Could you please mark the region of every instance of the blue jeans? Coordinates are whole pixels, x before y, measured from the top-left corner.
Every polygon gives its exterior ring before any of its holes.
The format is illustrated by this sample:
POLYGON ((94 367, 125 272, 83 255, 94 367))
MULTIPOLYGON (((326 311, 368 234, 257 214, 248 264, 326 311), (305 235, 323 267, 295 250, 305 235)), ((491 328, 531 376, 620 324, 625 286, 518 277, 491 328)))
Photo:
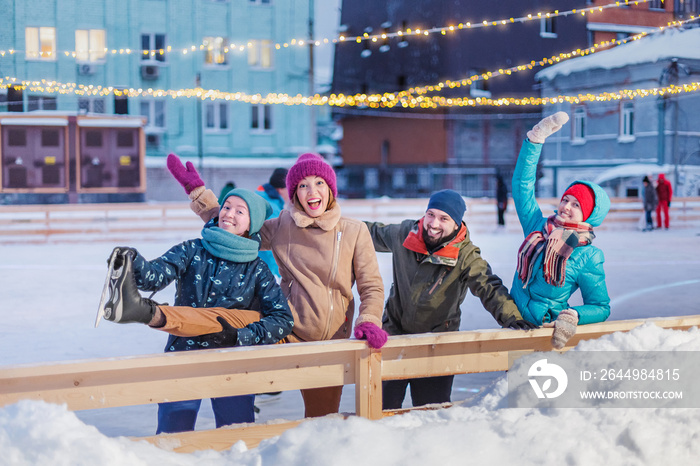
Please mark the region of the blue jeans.
MULTIPOLYGON (((186 401, 159 403, 158 412, 158 424, 156 434, 181 432, 194 430, 197 416, 202 400, 188 400, 186 401)), ((230 424, 254 422, 254 403, 255 395, 241 395, 228 397, 212 398, 211 401, 217 428, 230 424)))

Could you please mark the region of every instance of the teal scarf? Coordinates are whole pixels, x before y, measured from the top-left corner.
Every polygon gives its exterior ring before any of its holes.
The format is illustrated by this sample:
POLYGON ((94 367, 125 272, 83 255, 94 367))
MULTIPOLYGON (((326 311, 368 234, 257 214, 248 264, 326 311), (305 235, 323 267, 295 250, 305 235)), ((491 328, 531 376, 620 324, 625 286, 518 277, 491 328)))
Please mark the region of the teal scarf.
POLYGON ((217 226, 205 226, 202 231, 202 244, 207 251, 216 257, 238 263, 250 262, 258 257, 259 243, 259 238, 256 234, 253 239, 246 238, 232 234, 217 226))

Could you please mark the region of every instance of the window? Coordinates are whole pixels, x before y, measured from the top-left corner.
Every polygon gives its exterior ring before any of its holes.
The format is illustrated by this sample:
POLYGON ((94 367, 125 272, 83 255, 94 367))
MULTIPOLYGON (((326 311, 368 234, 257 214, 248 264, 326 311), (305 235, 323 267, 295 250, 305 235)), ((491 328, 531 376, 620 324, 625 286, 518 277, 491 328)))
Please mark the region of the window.
POLYGON ((142 52, 141 59, 151 61, 165 62, 165 34, 141 34, 141 46, 142 52))
POLYGON ((271 0, 250 0, 248 1, 252 4, 266 4, 266 5, 271 3, 271 0))
POLYGON ((546 18, 541 18, 540 23, 540 36, 544 38, 557 38, 557 34, 555 24, 556 17, 548 17, 550 18, 544 17, 546 18))
POLYGON ((140 102, 141 115, 147 118, 146 128, 152 129, 165 130, 165 100, 145 99, 140 102))
POLYGON ((271 105, 252 105, 252 110, 251 129, 257 131, 268 131, 272 130, 272 109, 271 105))
POLYGON ((75 30, 75 41, 76 61, 87 61, 91 62, 105 60, 106 50, 105 30, 99 29, 92 29, 88 30, 75 30))
POLYGON ((700 13, 700 0, 678 0, 679 6, 678 4, 676 16, 679 17, 684 17, 700 13))
POLYGON ((56 44, 56 30, 52 27, 27 27, 25 30, 26 54, 26 59, 55 60, 56 44))
MULTIPOLYGON (((484 79, 479 79, 470 83, 470 97, 477 97, 490 98, 492 94, 491 93, 488 88, 488 81, 484 79)), ((485 70, 480 71, 476 70, 472 70, 470 74, 472 76, 480 75, 486 72, 485 70)))
POLYGON ((29 95, 28 98, 28 104, 27 111, 42 110, 57 110, 57 102, 56 97, 37 96, 29 95))
POLYGON ((664 8, 663 0, 650 0, 649 3, 649 9, 663 10, 664 8))
POLYGON ((272 40, 251 40, 248 55, 248 62, 249 66, 259 68, 272 68, 272 40))
POLYGON ((572 142, 577 143, 581 143, 585 142, 586 130, 586 112, 585 108, 581 107, 577 107, 574 111, 573 132, 573 137, 572 142))
POLYGON ((621 104, 620 119, 620 130, 619 141, 624 142, 634 141, 634 104, 631 102, 626 102, 621 104))
POLYGON ((78 97, 78 110, 82 113, 105 113, 106 103, 104 98, 100 98, 78 97))
POLYGON ((227 65, 228 39, 221 37, 204 37, 203 44, 206 48, 205 57, 205 64, 210 65, 227 65))
POLYGON ((206 102, 206 117, 205 126, 206 130, 211 132, 228 130, 229 126, 228 117, 228 102, 206 102))

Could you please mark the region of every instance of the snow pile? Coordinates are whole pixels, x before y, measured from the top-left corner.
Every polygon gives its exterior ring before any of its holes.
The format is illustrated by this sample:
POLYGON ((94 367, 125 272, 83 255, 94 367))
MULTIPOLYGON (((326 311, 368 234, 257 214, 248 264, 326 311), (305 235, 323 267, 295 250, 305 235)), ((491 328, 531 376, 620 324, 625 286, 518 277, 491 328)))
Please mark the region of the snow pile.
MULTIPOLYGON (((357 465, 494 464, 501 463, 558 465, 563 464, 687 464, 700 456, 700 409, 511 409, 503 407, 507 386, 505 377, 499 379, 471 406, 412 413, 376 421, 354 418, 344 420, 339 417, 308 421, 276 438, 265 441, 258 448, 249 450, 240 442, 225 452, 206 451, 189 454, 167 452, 147 443, 103 436, 94 427, 85 425, 66 407, 26 401, 0 409, 0 465, 54 464, 59 465, 149 465, 153 464, 250 465, 273 464, 300 465, 357 465)), ((647 324, 628 333, 607 335, 597 340, 582 342, 573 351, 700 351, 700 333, 696 328, 686 332, 666 330, 647 324)))

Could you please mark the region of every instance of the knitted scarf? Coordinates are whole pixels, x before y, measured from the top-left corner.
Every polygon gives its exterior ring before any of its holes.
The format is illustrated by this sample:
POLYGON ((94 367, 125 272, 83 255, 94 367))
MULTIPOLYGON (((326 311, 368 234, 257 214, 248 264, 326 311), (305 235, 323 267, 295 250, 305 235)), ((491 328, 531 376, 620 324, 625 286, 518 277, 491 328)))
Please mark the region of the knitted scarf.
POLYGON ((553 215, 548 218, 542 231, 535 231, 526 237, 519 249, 518 254, 517 273, 523 284, 523 288, 526 288, 533 276, 533 267, 537 257, 544 249, 545 253, 543 262, 544 276, 546 283, 559 287, 563 286, 565 279, 566 262, 575 248, 590 244, 595 237, 591 226, 584 222, 577 223, 567 222, 557 215, 553 215))
POLYGON ((462 224, 455 238, 447 244, 432 253, 429 253, 422 235, 424 218, 421 218, 418 222, 411 230, 403 243, 404 247, 412 251, 428 256, 429 261, 434 264, 453 266, 456 264, 460 249, 457 245, 465 239, 467 232, 466 226, 462 224))
POLYGON ((238 263, 251 262, 258 256, 259 244, 259 237, 256 233, 252 239, 235 235, 217 226, 209 226, 209 222, 202 230, 202 244, 207 251, 216 257, 238 263))

